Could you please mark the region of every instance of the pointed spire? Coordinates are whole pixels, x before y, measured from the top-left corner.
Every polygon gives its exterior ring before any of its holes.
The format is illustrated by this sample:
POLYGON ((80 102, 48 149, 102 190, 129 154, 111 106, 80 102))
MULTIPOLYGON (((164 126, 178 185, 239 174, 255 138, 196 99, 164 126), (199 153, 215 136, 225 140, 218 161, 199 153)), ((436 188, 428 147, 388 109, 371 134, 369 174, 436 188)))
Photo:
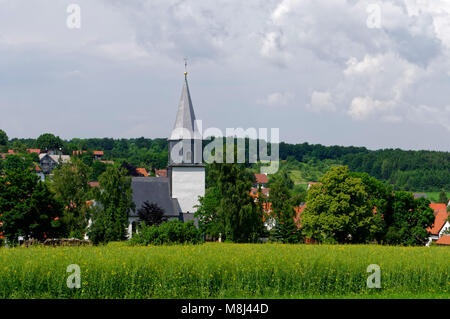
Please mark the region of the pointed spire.
POLYGON ((198 133, 195 123, 195 115, 190 95, 188 83, 187 78, 187 72, 185 72, 185 79, 180 100, 179 102, 177 115, 174 127, 171 134, 170 140, 190 139, 194 138, 194 133, 196 137, 198 133))

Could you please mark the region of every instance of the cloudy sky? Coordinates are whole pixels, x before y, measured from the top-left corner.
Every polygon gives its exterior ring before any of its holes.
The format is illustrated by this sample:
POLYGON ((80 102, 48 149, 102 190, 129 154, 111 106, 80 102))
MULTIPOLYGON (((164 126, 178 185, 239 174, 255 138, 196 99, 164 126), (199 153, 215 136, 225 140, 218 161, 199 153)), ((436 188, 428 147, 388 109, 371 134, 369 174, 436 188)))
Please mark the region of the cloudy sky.
POLYGON ((36 137, 46 131, 65 137, 167 137, 173 125, 183 82, 184 58, 188 58, 189 82, 196 115, 208 127, 278 128, 282 140, 293 143, 308 142, 329 145, 359 145, 373 149, 384 148, 425 149, 450 151, 450 0, 360 1, 352 0, 111 0, 0 0, 0 126, 11 137, 36 137), (69 5, 74 3, 80 7, 81 26, 76 29, 76 13, 69 5))

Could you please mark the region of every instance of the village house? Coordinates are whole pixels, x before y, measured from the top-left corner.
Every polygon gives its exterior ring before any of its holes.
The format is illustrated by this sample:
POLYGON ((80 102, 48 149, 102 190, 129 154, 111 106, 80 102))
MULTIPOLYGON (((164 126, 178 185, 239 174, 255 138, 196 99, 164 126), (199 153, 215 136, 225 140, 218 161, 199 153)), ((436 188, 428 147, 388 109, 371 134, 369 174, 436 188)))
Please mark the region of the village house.
POLYGON ((40 168, 43 174, 48 175, 52 173, 55 168, 59 165, 70 161, 70 156, 68 155, 58 155, 47 153, 41 153, 43 154, 39 154, 40 168))
MULTIPOLYGON (((433 242, 437 242, 443 237, 446 232, 450 230, 450 224, 448 220, 449 215, 447 211, 447 205, 445 204, 433 203, 429 206, 434 210, 435 220, 432 226, 426 229, 430 234, 429 239, 426 246, 429 246, 433 242)), ((446 239, 440 241, 441 245, 446 239)))
POLYGON ((260 188, 258 187, 265 188, 268 183, 268 178, 267 174, 254 174, 255 179, 255 183, 253 185, 254 188, 260 188))

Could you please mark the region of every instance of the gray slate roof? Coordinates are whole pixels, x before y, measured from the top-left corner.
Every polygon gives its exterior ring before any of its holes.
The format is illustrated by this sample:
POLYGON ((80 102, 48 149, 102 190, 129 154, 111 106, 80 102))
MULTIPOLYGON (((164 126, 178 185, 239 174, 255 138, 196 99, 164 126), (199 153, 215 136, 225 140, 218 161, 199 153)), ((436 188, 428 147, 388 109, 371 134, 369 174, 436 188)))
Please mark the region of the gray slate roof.
POLYGON ((172 199, 170 195, 169 182, 169 178, 159 177, 133 177, 132 180, 131 185, 133 193, 133 201, 136 206, 136 210, 130 213, 130 217, 136 217, 138 209, 142 207, 143 203, 147 201, 155 203, 165 211, 165 216, 179 217, 181 210, 177 199, 172 199))
POLYGON ((195 124, 195 115, 193 106, 190 95, 188 83, 186 76, 184 83, 181 96, 178 107, 177 117, 169 140, 177 140, 194 138, 194 137, 198 138, 199 132, 195 124), (186 136, 185 132, 191 135, 186 136))

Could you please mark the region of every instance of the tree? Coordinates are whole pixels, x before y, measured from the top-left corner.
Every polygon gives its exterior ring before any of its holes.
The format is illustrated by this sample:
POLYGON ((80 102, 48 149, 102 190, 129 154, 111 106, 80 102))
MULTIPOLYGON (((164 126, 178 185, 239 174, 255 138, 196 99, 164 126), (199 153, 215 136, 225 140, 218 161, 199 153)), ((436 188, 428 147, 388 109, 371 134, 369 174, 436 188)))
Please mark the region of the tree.
POLYGON ((157 226, 168 219, 165 215, 164 217, 165 211, 155 203, 151 203, 147 201, 145 201, 142 206, 142 207, 138 209, 138 215, 140 220, 146 224, 144 225, 151 226, 155 225, 157 226))
POLYGON ((405 192, 395 192, 392 208, 393 209, 386 214, 387 224, 386 242, 389 244, 400 245, 423 245, 427 242, 428 236, 427 227, 430 227, 433 223, 435 219, 433 209, 429 207, 430 201, 425 198, 414 199, 414 197, 411 193, 405 192))
POLYGON ((81 238, 87 227, 89 206, 88 207, 87 201, 91 199, 91 188, 88 183, 90 174, 92 170, 78 158, 72 158, 70 162, 62 164, 61 166, 53 171, 53 187, 56 194, 56 198, 62 202, 65 208, 63 219, 64 223, 67 228, 67 234, 71 237, 81 238))
POLYGON ((8 137, 5 131, 4 131, 0 129, 0 152, 1 152, 7 149, 8 141, 8 137))
POLYGON ((439 194, 439 203, 443 203, 448 204, 449 200, 445 191, 443 189, 439 194))
POLYGON ((236 242, 243 242, 256 241, 260 235, 263 227, 263 220, 258 214, 254 201, 250 194, 252 183, 252 177, 251 173, 247 171, 243 165, 237 164, 219 164, 215 163, 212 168, 216 171, 217 181, 217 186, 221 197, 217 212, 219 219, 223 221, 224 234, 224 238, 236 242))
POLYGON ((99 205, 95 210, 92 216, 92 223, 91 228, 88 233, 93 242, 105 242, 122 240, 126 238, 126 227, 128 223, 128 218, 130 211, 136 209, 132 199, 131 178, 127 177, 126 170, 112 166, 108 166, 105 172, 99 178, 99 182, 100 190, 96 189, 96 199, 99 205))
POLYGON ((40 149, 49 150, 58 150, 63 148, 64 144, 60 137, 54 135, 49 133, 47 133, 40 135, 37 139, 37 144, 40 149))
POLYGON ((33 158, 30 154, 16 155, 10 154, 12 155, 6 155, 5 159, 2 164, 2 168, 4 171, 25 170, 30 170, 35 167, 35 163, 33 162, 33 158))
POLYGON ((198 220, 199 229, 201 233, 209 236, 213 238, 219 238, 221 234, 225 234, 225 223, 218 214, 218 208, 220 204, 221 196, 219 189, 216 187, 212 187, 207 189, 204 196, 199 198, 199 205, 196 206, 197 210, 194 215, 198 220))
POLYGON ((374 207, 366 188, 361 178, 351 176, 347 166, 338 166, 332 168, 320 179, 320 183, 312 186, 308 192, 306 207, 301 217, 301 221, 304 233, 306 237, 316 239, 320 241, 345 243, 348 242, 357 243, 366 242, 375 238, 376 234, 382 231, 381 218, 378 214, 374 214, 374 207))
POLYGON ((99 176, 106 171, 106 167, 111 164, 107 164, 97 160, 92 163, 92 174, 90 178, 91 181, 98 181, 99 176))
POLYGON ((17 242, 18 236, 23 236, 26 238, 31 238, 42 240, 47 237, 55 237, 60 234, 62 227, 60 217, 62 213, 62 206, 54 197, 48 186, 45 182, 40 181, 38 176, 28 169, 14 169, 12 170, 7 170, 4 175, 0 175, 0 223, 1 221, 0 232, 11 242, 17 242))
POLYGON ((18 140, 14 140, 12 143, 11 147, 13 151, 17 152, 18 153, 22 153, 20 154, 26 153, 27 145, 18 140))
POLYGON ((298 228, 294 221, 295 211, 291 203, 291 196, 288 188, 291 183, 292 182, 287 174, 282 174, 275 179, 271 186, 269 198, 269 202, 271 202, 271 215, 275 220, 275 237, 279 240, 285 243, 295 243, 300 241, 300 233, 298 228))
POLYGON ((141 175, 137 172, 137 167, 129 163, 124 161, 123 163, 122 161, 121 168, 122 168, 127 171, 127 176, 130 176, 137 177, 141 175))

